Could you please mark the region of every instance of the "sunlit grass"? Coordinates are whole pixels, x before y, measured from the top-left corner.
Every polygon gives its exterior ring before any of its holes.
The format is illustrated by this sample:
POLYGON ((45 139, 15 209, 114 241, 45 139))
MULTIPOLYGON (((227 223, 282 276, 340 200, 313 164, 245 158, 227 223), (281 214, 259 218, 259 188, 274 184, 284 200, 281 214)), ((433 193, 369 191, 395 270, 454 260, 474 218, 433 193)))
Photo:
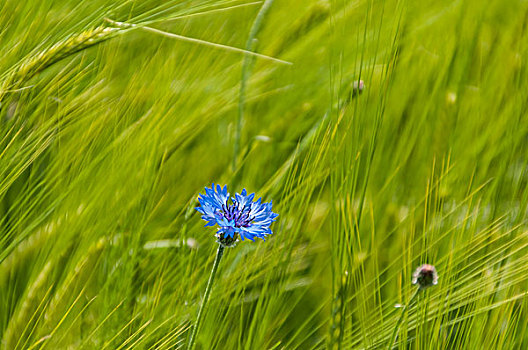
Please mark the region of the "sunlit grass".
POLYGON ((437 266, 439 284, 422 292, 404 314, 395 344, 402 349, 520 349, 528 347, 526 294, 528 285, 527 237, 528 180, 526 104, 527 99, 527 2, 462 0, 446 3, 430 1, 274 1, 259 23, 256 19, 264 1, 24 1, 0 1, 0 127, 0 343, 6 349, 184 349, 196 317, 217 246, 212 230, 205 228, 194 208, 199 191, 214 182, 261 194, 280 216, 272 227, 274 234, 264 242, 239 244, 224 255, 196 343, 200 349, 257 349, 386 348, 401 313, 416 289, 411 283, 413 270, 424 262, 437 266), (99 28, 113 28, 109 37, 82 40, 99 28), (351 92, 359 78, 366 84, 361 94, 351 92))

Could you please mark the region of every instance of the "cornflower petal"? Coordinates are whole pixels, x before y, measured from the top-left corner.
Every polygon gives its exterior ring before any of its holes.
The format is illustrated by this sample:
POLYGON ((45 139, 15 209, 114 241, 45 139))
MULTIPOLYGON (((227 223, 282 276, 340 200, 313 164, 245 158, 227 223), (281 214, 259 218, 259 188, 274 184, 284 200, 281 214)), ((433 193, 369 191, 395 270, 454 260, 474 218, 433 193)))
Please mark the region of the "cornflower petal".
POLYGON ((277 218, 278 214, 272 212, 272 202, 266 203, 262 203, 261 197, 254 202, 255 193, 248 194, 245 188, 239 193, 235 193, 235 197, 230 197, 226 184, 223 188, 219 185, 212 184, 210 188, 205 187, 205 194, 200 194, 198 199, 200 206, 195 209, 202 214, 201 218, 208 223, 204 226, 213 226, 217 225, 219 227, 216 234, 219 243, 228 246, 234 245, 239 238, 242 240, 248 239, 252 241, 256 238, 260 238, 264 240, 266 236, 272 234, 270 226, 277 218))

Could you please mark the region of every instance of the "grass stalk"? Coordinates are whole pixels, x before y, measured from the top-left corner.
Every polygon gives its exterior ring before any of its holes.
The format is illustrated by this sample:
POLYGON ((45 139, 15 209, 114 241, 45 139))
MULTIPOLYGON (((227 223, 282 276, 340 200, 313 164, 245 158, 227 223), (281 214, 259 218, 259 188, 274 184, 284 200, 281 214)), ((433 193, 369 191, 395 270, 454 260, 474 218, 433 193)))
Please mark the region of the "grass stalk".
MULTIPOLYGON (((240 148, 241 131, 243 123, 247 84, 251 71, 251 65, 253 61, 251 55, 246 54, 243 61, 239 94, 238 111, 235 127, 235 132, 232 165, 232 172, 236 170, 238 157, 240 148)), ((266 0, 259 11, 252 25, 248 39, 246 43, 246 51, 251 52, 255 49, 255 39, 257 34, 261 27, 264 18, 273 4, 273 0, 266 0)))
POLYGON ((397 336, 399 328, 406 312, 411 305, 412 305, 419 293, 421 289, 417 288, 415 292, 409 301, 402 309, 401 313, 393 330, 387 349, 391 350, 393 346, 397 336))
POLYGON ((209 300, 210 295, 215 276, 221 259, 223 255, 225 247, 221 244, 219 244, 216 255, 206 288, 201 306, 200 307, 195 325, 192 331, 189 341, 187 349, 192 350, 194 347, 195 342, 200 326, 202 320, 204 316, 205 309, 209 300))

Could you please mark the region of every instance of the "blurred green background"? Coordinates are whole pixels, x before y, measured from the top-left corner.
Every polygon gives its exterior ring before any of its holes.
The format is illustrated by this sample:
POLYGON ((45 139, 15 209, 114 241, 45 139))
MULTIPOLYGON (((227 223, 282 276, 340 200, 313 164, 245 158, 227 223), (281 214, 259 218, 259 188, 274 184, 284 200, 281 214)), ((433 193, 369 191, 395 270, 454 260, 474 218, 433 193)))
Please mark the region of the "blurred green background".
POLYGON ((274 234, 265 242, 242 242, 225 253, 197 341, 198 349, 385 349, 402 308, 413 294, 412 271, 423 262, 437 266, 440 284, 422 293, 404 316, 395 347, 417 349, 520 349, 528 347, 528 276, 527 195, 528 90, 527 51, 528 2, 517 0, 398 1, 394 0, 321 1, 296 0, 267 2, 270 7, 252 41, 249 35, 263 1, 142 1, 4 0, 0 1, 0 346, 5 349, 183 349, 197 314, 217 246, 212 228, 205 228, 195 208, 197 194, 212 183, 228 184, 231 194, 245 189, 273 202, 279 217, 272 227, 274 234), (142 26, 241 49, 251 42, 253 51, 292 63, 288 64, 145 30, 142 26), (120 27, 106 19, 135 24, 138 28, 120 27), (243 111, 239 138, 236 133, 239 110, 243 111), (365 86, 361 94, 352 87, 361 79, 365 86))

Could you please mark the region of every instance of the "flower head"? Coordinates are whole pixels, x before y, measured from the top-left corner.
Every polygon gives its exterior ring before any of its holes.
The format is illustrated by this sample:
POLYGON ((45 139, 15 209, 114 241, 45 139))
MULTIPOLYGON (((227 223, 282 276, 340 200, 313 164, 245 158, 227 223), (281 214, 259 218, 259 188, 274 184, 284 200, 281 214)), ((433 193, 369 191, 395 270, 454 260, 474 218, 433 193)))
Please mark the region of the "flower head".
POLYGON ((424 264, 417 268, 413 274, 413 278, 412 283, 419 286, 420 289, 424 289, 432 286, 438 284, 438 275, 434 265, 424 264))
POLYGON ((205 188, 205 194, 200 194, 198 199, 201 206, 195 209, 202 214, 201 218, 208 223, 204 226, 210 226, 219 225, 216 235, 219 243, 225 246, 232 246, 237 242, 240 237, 243 240, 248 239, 254 241, 255 237, 260 238, 264 240, 266 235, 273 234, 269 227, 275 220, 278 214, 272 212, 272 202, 266 203, 261 203, 261 198, 253 202, 255 193, 248 195, 244 188, 240 194, 237 193, 233 198, 227 191, 227 186, 222 187, 219 185, 212 184, 211 188, 205 188))
POLYGON ((364 81, 362 80, 355 80, 352 85, 352 95, 355 96, 362 93, 365 87, 364 81))

